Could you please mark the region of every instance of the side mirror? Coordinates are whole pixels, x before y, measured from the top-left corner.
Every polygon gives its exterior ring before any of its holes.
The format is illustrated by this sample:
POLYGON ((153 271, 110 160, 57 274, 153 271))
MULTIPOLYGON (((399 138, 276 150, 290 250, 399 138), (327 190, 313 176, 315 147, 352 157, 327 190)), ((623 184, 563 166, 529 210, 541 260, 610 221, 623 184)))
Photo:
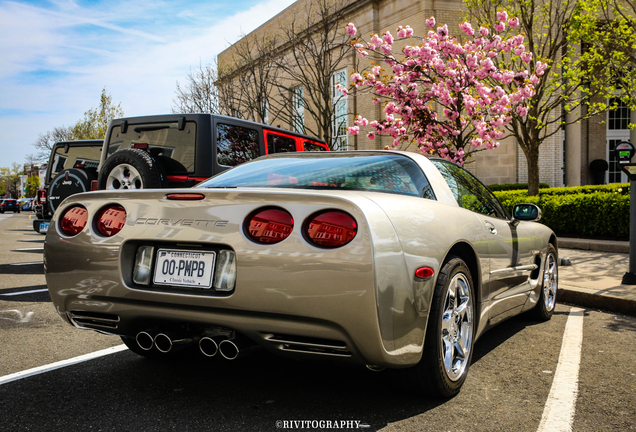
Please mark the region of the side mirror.
POLYGON ((515 205, 513 209, 513 221, 538 221, 541 219, 542 215, 540 208, 537 205, 524 203, 515 205))

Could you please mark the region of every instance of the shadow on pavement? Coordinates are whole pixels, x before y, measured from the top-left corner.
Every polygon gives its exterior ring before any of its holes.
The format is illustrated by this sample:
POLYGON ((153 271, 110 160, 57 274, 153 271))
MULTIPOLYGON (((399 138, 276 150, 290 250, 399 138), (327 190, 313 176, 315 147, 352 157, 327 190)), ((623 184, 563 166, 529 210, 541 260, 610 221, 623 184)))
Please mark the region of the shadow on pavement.
POLYGON ((43 275, 44 273, 43 263, 38 263, 36 264, 14 265, 8 264, 0 265, 0 275, 15 275, 13 274, 22 275, 30 275, 39 274, 43 275))

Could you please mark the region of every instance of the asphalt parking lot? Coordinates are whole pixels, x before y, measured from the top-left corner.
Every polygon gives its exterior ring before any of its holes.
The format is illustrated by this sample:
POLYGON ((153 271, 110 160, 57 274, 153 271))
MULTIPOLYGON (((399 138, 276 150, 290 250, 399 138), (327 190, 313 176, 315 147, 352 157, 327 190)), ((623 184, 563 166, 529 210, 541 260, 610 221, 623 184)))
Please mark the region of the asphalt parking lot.
POLYGON ((0 430, 15 431, 87 430, 118 431, 208 431, 338 430, 433 431, 558 431, 566 422, 573 431, 627 431, 636 429, 636 318, 559 304, 551 321, 539 324, 527 316, 516 317, 488 332, 477 342, 469 376, 460 394, 451 400, 431 400, 404 391, 393 374, 327 363, 290 361, 262 352, 232 362, 191 353, 154 362, 123 350, 49 371, 47 365, 120 345, 119 338, 71 328, 58 317, 47 295, 42 262, 43 236, 32 231, 28 213, 0 215, 0 386, 0 430), (18 379, 2 379, 36 367, 44 367, 39 373, 18 379))

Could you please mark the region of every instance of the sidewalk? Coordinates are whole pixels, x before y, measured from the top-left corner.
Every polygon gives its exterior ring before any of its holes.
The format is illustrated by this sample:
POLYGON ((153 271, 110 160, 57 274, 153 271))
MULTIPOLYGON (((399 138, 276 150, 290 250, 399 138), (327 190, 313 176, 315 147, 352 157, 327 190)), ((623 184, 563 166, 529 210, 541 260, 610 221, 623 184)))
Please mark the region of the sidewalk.
POLYGON ((585 307, 600 309, 622 314, 636 315, 636 285, 621 285, 622 277, 629 268, 629 243, 625 242, 571 239, 559 239, 559 258, 569 258, 573 266, 559 266, 559 302, 570 303, 585 307))

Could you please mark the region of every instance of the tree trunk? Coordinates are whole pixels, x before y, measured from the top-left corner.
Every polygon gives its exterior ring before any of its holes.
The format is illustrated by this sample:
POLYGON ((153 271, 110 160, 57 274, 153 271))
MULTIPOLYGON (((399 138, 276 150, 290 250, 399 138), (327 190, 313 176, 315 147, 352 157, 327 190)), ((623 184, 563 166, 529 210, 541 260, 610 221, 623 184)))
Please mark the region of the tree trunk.
POLYGON ((526 156, 528 169, 528 196, 538 195, 539 191, 539 150, 538 146, 533 146, 526 152, 526 156))

